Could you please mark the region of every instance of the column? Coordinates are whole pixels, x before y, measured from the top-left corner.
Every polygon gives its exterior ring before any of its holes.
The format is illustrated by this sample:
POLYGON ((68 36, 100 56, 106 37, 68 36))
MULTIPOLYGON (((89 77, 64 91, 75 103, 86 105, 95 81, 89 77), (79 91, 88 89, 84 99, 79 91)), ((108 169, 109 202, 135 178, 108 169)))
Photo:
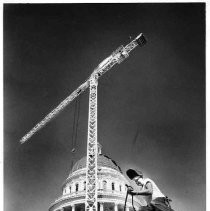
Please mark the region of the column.
POLYGON ((129 207, 127 205, 126 207, 126 211, 129 211, 129 207))
POLYGON ((100 204, 100 211, 104 211, 104 207, 102 201, 100 204))
POLYGON ((72 207, 72 211, 75 211, 75 204, 74 204, 70 207, 72 207))
POLYGON ((118 211, 118 204, 115 203, 114 211, 118 211))

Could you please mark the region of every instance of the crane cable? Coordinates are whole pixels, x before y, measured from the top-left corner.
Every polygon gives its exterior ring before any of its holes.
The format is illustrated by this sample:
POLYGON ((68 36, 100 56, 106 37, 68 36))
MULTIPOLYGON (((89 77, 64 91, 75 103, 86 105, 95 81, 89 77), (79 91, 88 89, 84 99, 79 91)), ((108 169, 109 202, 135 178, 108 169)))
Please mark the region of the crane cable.
POLYGON ((78 125, 79 121, 80 107, 80 95, 76 100, 75 104, 74 113, 73 127, 72 130, 72 142, 71 149, 72 157, 71 170, 73 167, 75 157, 76 147, 77 141, 78 125))

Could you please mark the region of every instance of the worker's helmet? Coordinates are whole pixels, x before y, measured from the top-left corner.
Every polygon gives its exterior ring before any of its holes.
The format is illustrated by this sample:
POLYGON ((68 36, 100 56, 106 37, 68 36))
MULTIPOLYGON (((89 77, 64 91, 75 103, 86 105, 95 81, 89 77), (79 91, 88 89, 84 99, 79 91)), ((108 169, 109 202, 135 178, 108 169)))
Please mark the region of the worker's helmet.
POLYGON ((137 170, 130 169, 126 171, 127 176, 132 180, 136 177, 139 176, 143 177, 143 173, 141 171, 137 170))

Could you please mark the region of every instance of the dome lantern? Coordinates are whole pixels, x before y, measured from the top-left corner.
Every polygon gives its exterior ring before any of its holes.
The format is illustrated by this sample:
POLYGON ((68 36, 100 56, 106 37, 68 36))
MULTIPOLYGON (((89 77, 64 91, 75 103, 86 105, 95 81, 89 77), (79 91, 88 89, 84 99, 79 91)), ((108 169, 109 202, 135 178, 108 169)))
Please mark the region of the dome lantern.
POLYGON ((101 153, 102 155, 102 146, 98 141, 97 145, 98 149, 97 148, 99 156, 101 153))

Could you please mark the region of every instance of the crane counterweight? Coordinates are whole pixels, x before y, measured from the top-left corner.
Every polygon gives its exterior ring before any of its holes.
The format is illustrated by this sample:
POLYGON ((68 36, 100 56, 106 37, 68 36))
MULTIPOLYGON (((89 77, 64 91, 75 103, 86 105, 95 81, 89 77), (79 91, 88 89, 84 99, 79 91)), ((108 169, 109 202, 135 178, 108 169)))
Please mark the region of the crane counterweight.
POLYGON ((139 46, 141 46, 145 45, 147 41, 144 35, 142 34, 144 33, 142 33, 138 35, 135 39, 139 46))

